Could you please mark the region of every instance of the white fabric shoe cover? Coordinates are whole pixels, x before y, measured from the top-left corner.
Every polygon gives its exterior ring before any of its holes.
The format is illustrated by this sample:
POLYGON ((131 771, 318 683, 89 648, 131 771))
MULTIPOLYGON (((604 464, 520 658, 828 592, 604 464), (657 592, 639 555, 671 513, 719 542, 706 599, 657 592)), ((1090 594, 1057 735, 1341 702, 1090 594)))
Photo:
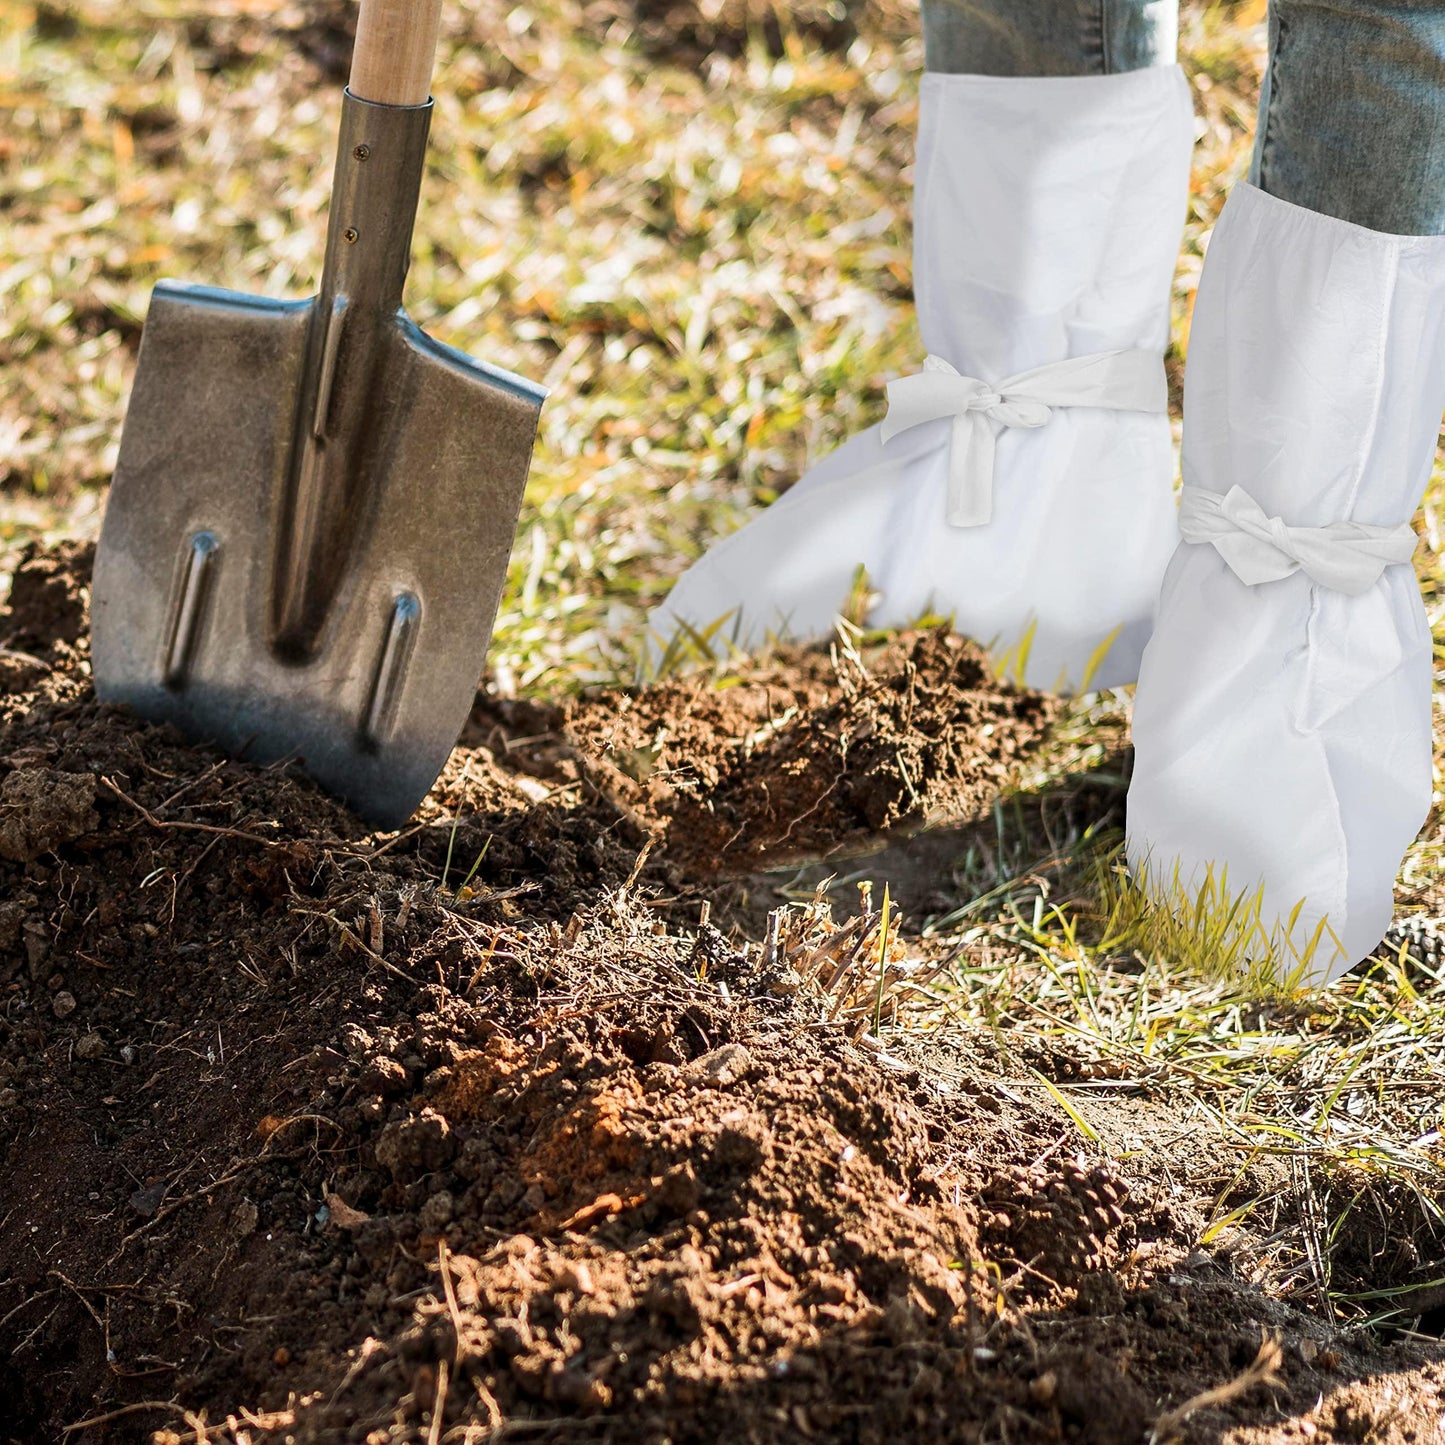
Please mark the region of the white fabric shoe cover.
POLYGON ((1136 763, 1128 799, 1128 855, 1137 880, 1162 903, 1222 919, 1226 900, 1245 900, 1239 922, 1223 930, 1240 962, 1272 960, 1282 979, 1323 984, 1369 954, 1391 921, 1394 875, 1431 802, 1431 641, 1410 557, 1415 541, 1409 522, 1430 474, 1445 393, 1445 237, 1394 237, 1313 213, 1242 184, 1235 187, 1212 237, 1194 314, 1186 376, 1182 541, 1165 577, 1155 634, 1145 653, 1133 716, 1136 763))
POLYGON ((993 649, 1032 685, 1062 690, 1133 682, 1166 563, 1177 538, 1162 353, 1168 338, 1170 290, 1184 218, 1193 129, 1189 88, 1176 65, 1107 76, 1015 79, 929 73, 923 76, 915 184, 914 280, 919 327, 930 358, 921 373, 891 384, 889 418, 843 445, 747 526, 715 545, 681 579, 651 619, 654 645, 667 643, 683 621, 701 633, 729 613, 720 630, 746 649, 775 636, 812 641, 829 635, 862 565, 878 600, 870 624, 901 626, 932 610, 993 649))

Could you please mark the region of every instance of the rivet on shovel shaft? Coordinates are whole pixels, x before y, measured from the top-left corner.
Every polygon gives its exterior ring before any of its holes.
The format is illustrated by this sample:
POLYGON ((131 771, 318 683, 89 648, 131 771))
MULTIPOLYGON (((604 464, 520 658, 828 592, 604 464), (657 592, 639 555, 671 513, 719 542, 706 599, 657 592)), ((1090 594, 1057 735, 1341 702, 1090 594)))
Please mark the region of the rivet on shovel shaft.
POLYGON ((404 592, 396 598, 390 617, 387 635, 374 680, 363 730, 363 740, 371 748, 381 747, 387 739, 418 630, 421 610, 418 598, 410 592, 404 592))
POLYGON ((198 626, 219 548, 219 542, 213 533, 201 530, 190 539, 180 584, 176 592, 167 637, 163 668, 163 679, 166 686, 174 688, 183 685, 193 651, 198 626))

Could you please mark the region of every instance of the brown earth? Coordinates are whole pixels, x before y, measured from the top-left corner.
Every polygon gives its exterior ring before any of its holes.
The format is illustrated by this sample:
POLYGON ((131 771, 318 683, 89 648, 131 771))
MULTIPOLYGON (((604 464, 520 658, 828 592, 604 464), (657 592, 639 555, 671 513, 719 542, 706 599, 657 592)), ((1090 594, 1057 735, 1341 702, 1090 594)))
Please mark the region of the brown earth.
MULTIPOLYGON (((703 902, 768 891, 748 870, 946 816, 967 824, 1045 736, 1048 704, 990 683, 981 657, 952 637, 916 635, 861 663, 791 654, 757 666, 726 692, 687 680, 546 709, 484 696, 445 776, 407 830, 373 835, 292 770, 232 763, 94 702, 86 661, 84 550, 71 548, 25 562, 0 625, 0 1436, 12 1442, 189 1442, 780 1441, 1442 1441, 1445 1349, 1339 1333, 1259 1289, 1259 1259, 1243 1247, 1199 1249, 1200 1205, 1239 1169, 1201 1140, 1135 1151, 1126 1165, 1101 1156, 1030 1080, 1072 1077, 1069 1058, 1017 1058, 993 1035, 873 1040, 846 969, 877 943, 878 914, 834 925, 821 906, 786 910, 762 946, 698 921, 703 902)), ((1159 1083, 1118 1103, 1145 1138, 1178 1141, 1179 1102, 1159 1083)))
POLYGON ((839 854, 886 829, 913 828, 938 819, 970 816, 991 803, 1021 757, 1037 747, 1058 707, 1050 698, 996 686, 984 655, 955 634, 934 632, 909 636, 868 658, 796 651, 779 661, 742 662, 721 689, 706 675, 685 676, 643 689, 619 689, 552 708, 482 698, 463 740, 501 750, 509 766, 559 785, 582 784, 590 794, 606 796, 641 829, 665 842, 666 855, 686 874, 695 877, 839 854))

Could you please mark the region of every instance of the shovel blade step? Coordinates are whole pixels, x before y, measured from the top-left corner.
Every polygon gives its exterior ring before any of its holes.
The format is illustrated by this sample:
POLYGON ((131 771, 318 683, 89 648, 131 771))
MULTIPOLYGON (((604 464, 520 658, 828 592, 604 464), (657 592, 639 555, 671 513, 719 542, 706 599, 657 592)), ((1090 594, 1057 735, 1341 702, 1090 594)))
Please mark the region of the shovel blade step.
POLYGON ((399 312, 379 338, 386 415, 378 419, 369 479, 348 532, 350 550, 316 649, 302 660, 276 647, 272 609, 276 551, 314 302, 276 302, 223 291, 161 283, 152 300, 98 553, 92 595, 94 671, 98 696, 262 764, 295 757, 320 783, 378 826, 400 826, 429 789, 455 742, 472 703, 504 582, 543 395, 533 384, 435 343, 399 312))

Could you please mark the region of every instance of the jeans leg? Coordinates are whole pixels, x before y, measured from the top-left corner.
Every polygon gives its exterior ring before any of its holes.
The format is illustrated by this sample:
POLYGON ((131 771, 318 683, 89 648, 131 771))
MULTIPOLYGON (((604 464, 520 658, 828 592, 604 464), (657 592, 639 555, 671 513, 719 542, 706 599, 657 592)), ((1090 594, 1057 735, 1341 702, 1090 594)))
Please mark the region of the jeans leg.
POLYGON ((1175 63, 1177 46, 1178 0, 921 0, 926 70, 938 72, 1014 77, 1109 74, 1175 63))
POLYGON ((1294 204, 1383 232, 1404 235, 1445 235, 1445 0, 1271 0, 1269 30, 1270 53, 1250 178, 1262 189, 1294 204))

